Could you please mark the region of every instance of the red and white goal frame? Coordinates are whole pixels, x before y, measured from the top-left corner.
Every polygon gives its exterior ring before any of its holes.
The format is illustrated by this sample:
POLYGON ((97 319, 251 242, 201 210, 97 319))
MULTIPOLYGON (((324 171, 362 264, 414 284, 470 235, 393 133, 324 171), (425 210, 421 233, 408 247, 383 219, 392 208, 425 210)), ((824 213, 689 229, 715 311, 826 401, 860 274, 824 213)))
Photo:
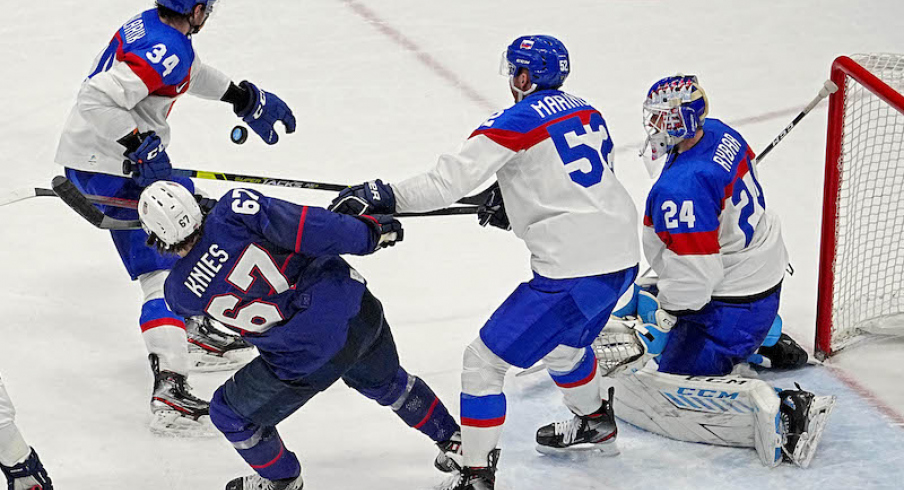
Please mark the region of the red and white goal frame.
POLYGON ((822 232, 819 266, 816 343, 816 357, 825 358, 858 341, 866 334, 904 334, 904 94, 904 55, 886 54, 839 56, 832 65, 831 78, 840 89, 830 96, 827 137, 822 232))

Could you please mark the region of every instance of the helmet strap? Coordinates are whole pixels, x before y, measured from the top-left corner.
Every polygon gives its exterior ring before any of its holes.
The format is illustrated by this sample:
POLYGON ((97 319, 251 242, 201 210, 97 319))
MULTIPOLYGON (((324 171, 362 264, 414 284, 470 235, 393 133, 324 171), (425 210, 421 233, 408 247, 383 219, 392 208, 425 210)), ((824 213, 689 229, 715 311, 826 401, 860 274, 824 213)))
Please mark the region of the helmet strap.
POLYGON ((515 78, 514 76, 509 76, 510 83, 510 87, 516 95, 516 102, 520 102, 528 95, 536 91, 538 87, 536 84, 532 83, 528 90, 524 91, 515 86, 514 82, 515 78))

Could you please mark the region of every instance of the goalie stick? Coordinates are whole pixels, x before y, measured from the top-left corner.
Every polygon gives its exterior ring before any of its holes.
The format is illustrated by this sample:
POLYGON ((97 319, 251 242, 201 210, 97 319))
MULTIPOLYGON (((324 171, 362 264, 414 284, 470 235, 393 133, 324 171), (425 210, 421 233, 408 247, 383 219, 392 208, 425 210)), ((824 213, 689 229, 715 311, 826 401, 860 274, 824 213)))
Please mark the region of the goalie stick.
MULTIPOLYGON (((171 174, 175 177, 202 179, 282 187, 330 191, 341 191, 350 187, 348 185, 290 179, 283 179, 249 175, 173 168, 171 174)), ((457 201, 458 204, 473 205, 483 205, 492 191, 487 189, 482 192, 472 196, 467 196, 457 201)), ((132 172, 132 162, 127 160, 123 162, 123 173, 129 176, 132 172)), ((409 216, 424 216, 433 214, 412 214, 409 216)), ((475 214, 473 213, 450 213, 453 214, 475 214)))
POLYGON ((838 86, 830 80, 826 80, 823 85, 818 94, 782 131, 755 159, 755 163, 758 163, 778 145, 797 124, 819 104, 822 100, 838 90, 838 86))

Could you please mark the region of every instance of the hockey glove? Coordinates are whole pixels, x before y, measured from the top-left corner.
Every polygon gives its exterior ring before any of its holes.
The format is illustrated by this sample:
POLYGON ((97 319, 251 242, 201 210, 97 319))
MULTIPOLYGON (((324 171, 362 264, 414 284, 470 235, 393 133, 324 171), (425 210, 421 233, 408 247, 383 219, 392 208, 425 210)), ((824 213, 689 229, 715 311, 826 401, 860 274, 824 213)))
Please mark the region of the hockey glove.
POLYGON ((284 101, 274 94, 261 90, 253 84, 247 81, 241 81, 239 88, 246 94, 245 105, 237 104, 235 99, 229 98, 232 86, 222 100, 233 102, 235 113, 256 133, 269 145, 277 144, 279 138, 275 128, 276 122, 282 122, 288 135, 296 131, 296 120, 291 110, 284 101))
POLYGON ((6 477, 9 490, 27 489, 34 490, 53 490, 52 482, 41 462, 36 452, 32 449, 26 460, 9 468, 0 463, 0 469, 6 477))
POLYGON ((391 215, 381 215, 365 215, 355 216, 371 228, 372 234, 373 252, 383 248, 393 246, 398 242, 402 241, 404 234, 402 224, 391 215))
POLYGON ((378 214, 395 214, 396 206, 394 192, 390 186, 378 179, 373 181, 343 189, 330 205, 329 210, 337 213, 351 215, 378 214))
POLYGON ((124 155, 128 160, 124 162, 124 174, 130 174, 140 187, 146 187, 156 181, 168 179, 172 173, 171 163, 160 138, 152 131, 139 134, 137 129, 128 135, 117 141, 126 148, 124 155))
POLYGON ((490 225, 505 230, 511 230, 511 225, 506 212, 502 194, 497 182, 489 190, 491 191, 488 196, 484 204, 478 207, 477 215, 480 226, 490 225))

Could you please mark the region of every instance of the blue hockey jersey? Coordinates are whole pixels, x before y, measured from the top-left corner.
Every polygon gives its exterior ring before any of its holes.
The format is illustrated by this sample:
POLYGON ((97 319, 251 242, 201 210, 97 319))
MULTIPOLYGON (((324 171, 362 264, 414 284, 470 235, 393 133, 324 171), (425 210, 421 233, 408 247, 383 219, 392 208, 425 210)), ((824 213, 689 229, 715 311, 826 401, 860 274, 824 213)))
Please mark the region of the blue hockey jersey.
POLYGON ((714 297, 742 297, 761 293, 781 282, 788 259, 777 216, 767 210, 765 196, 753 162, 755 155, 741 135, 717 119, 707 118, 703 124, 704 136, 694 147, 682 153, 674 152, 670 154, 662 172, 650 191, 645 208, 643 241, 646 258, 659 277, 659 299, 663 308, 676 311, 700 309, 714 297))
POLYGON ((340 254, 364 255, 374 251, 374 236, 369 226, 353 217, 333 213, 321 208, 302 206, 262 195, 252 190, 234 189, 220 200, 206 219, 201 238, 188 254, 173 267, 165 284, 165 299, 173 311, 182 316, 208 315, 239 333, 255 346, 281 379, 296 379, 312 372, 329 360, 346 343, 347 321, 357 314, 366 285, 364 279, 341 258, 340 254))

